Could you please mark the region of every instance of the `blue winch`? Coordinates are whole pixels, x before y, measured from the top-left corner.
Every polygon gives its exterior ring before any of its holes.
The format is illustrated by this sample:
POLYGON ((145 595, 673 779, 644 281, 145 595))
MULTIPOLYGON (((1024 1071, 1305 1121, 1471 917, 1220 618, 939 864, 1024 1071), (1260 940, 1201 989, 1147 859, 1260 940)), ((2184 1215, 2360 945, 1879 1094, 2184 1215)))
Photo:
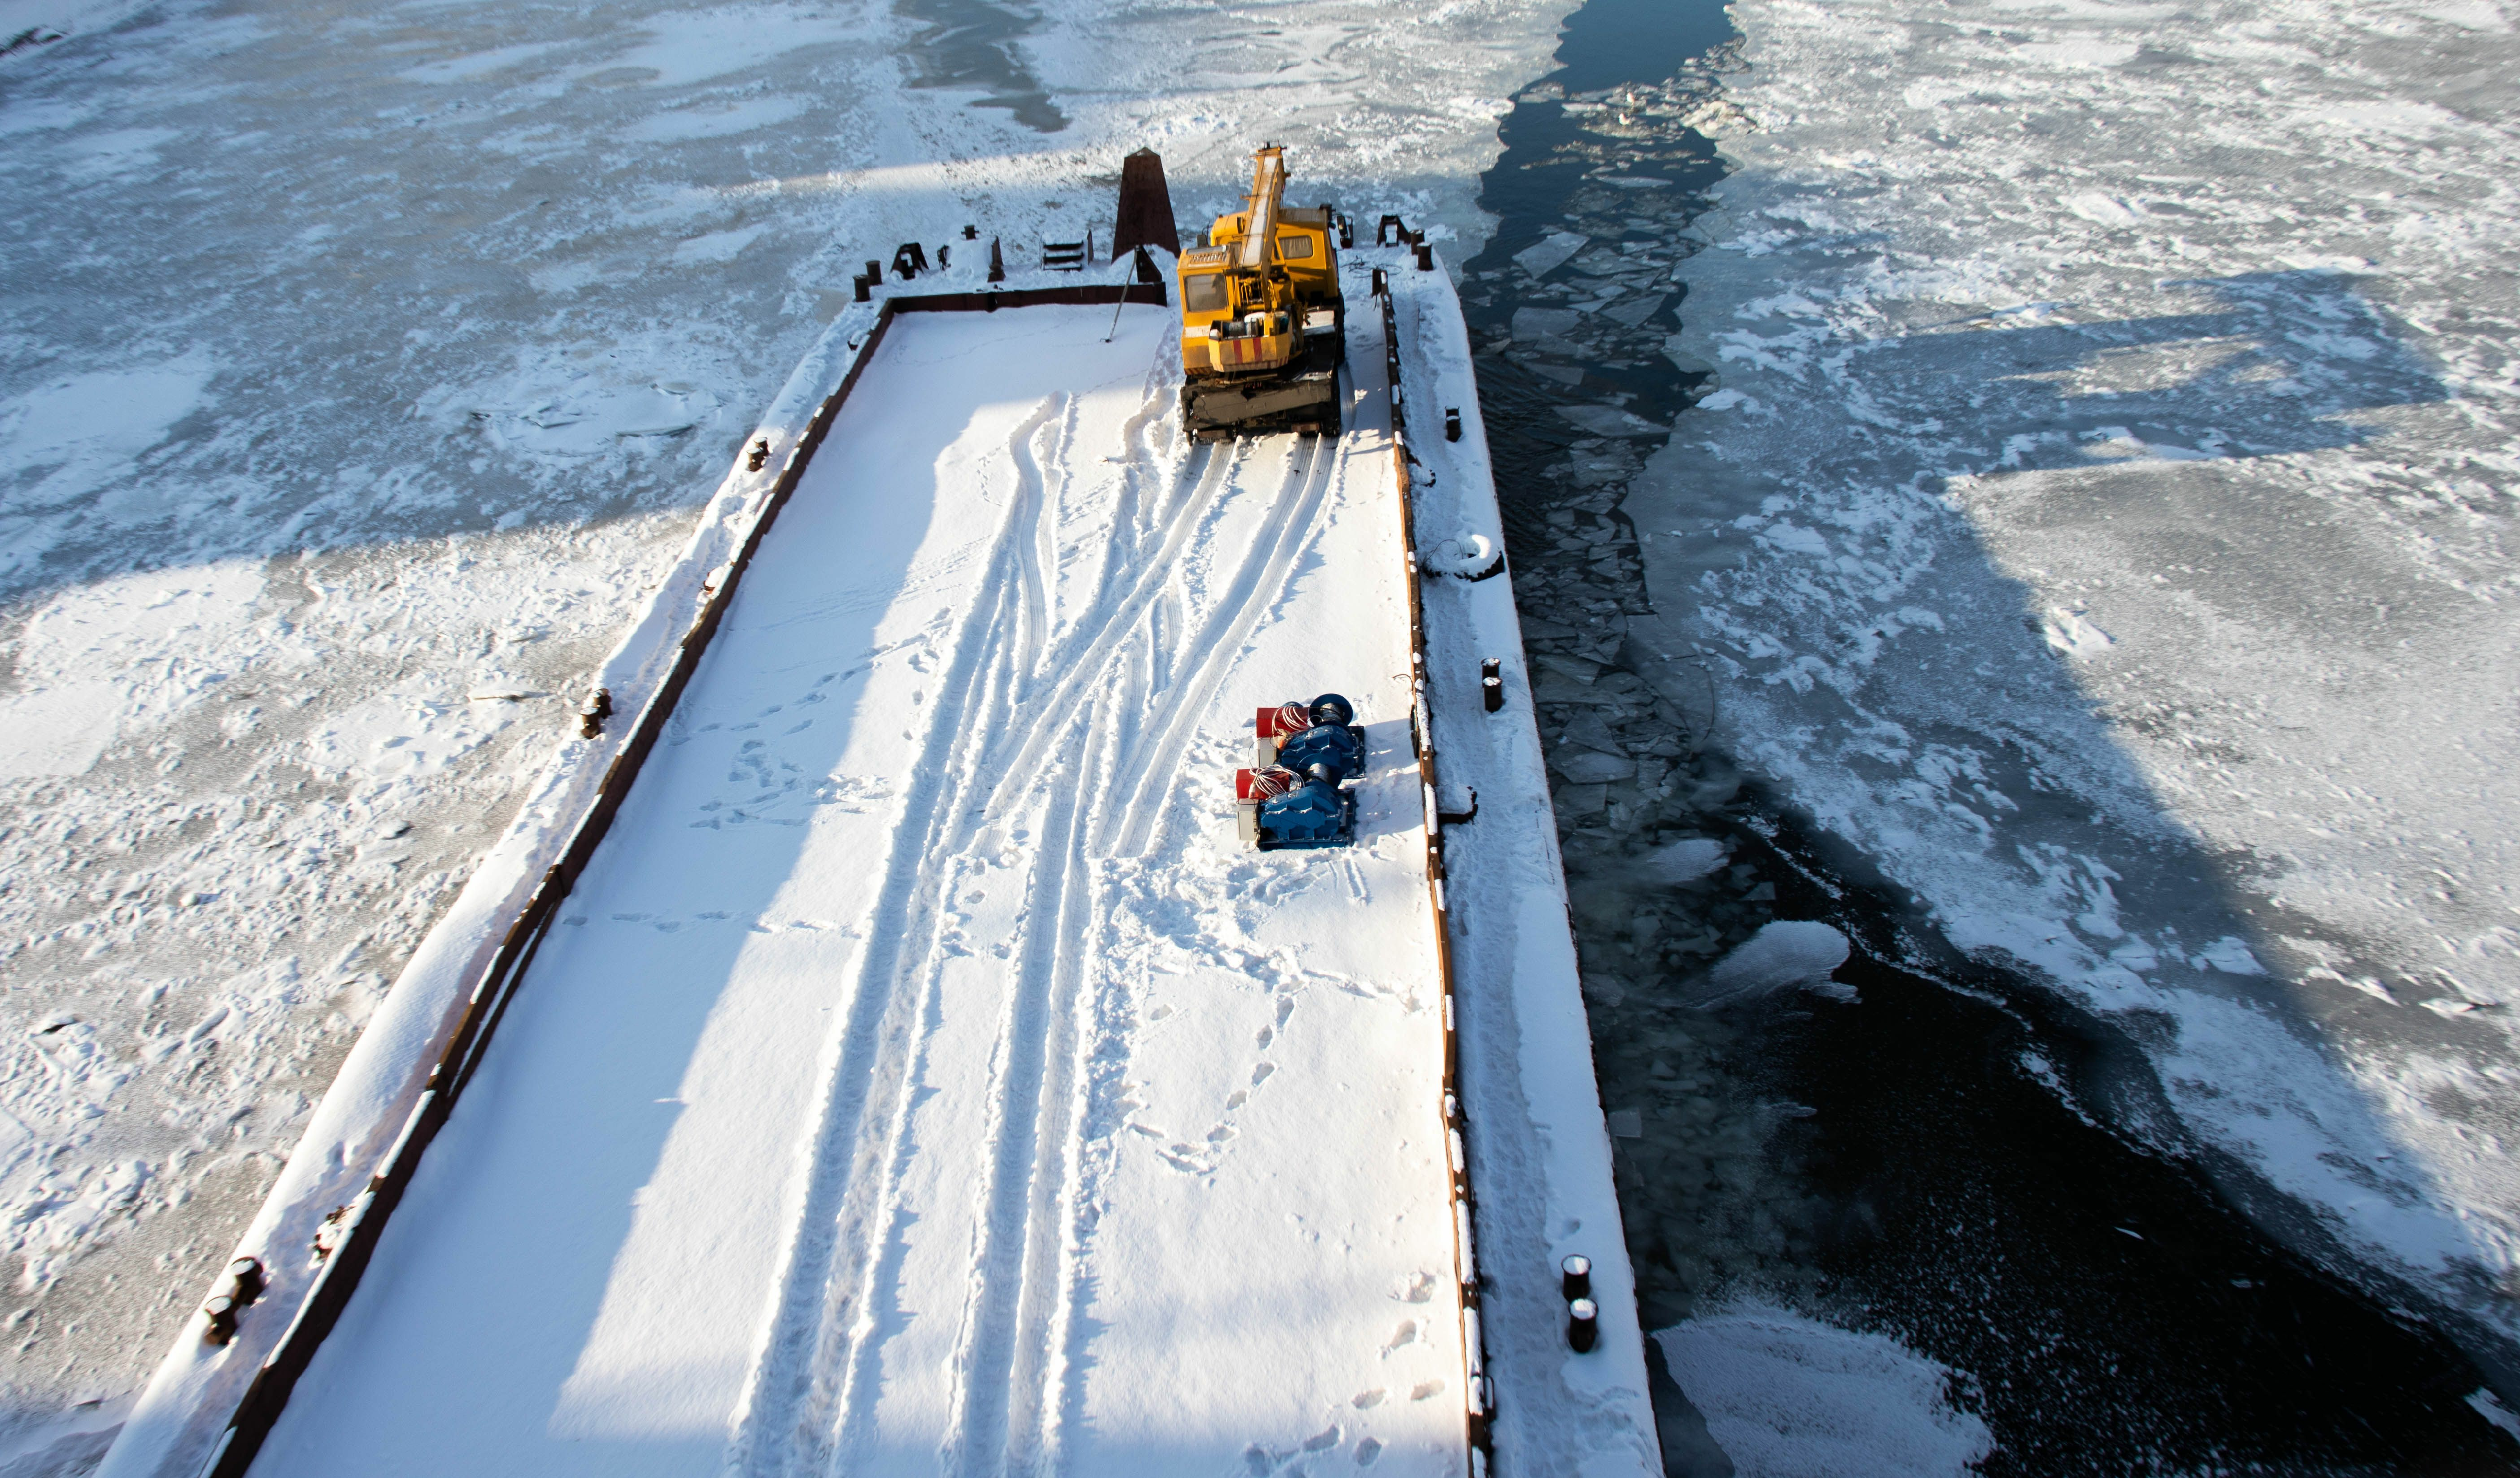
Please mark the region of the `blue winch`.
POLYGON ((1346 783, 1362 778, 1367 768, 1363 729, 1353 723, 1353 706, 1339 694, 1324 694, 1308 704, 1291 701, 1256 712, 1255 767, 1237 773, 1237 796, 1242 839, 1264 850, 1346 845, 1354 839, 1357 803, 1346 783))

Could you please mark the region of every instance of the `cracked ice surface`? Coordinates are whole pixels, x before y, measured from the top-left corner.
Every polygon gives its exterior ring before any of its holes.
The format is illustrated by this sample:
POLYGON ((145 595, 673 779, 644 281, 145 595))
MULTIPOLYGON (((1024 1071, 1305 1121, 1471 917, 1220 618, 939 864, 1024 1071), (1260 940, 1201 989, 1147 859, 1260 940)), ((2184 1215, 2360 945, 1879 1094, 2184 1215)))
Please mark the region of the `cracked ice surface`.
POLYGON ((2520 152, 2508 125, 2513 35, 2501 7, 1968 3, 1919 22, 1886 5, 1739 5, 1747 71, 1728 78, 1730 177, 1706 219, 1674 359, 1719 377, 1632 498, 1667 653, 1710 652, 1729 675, 1724 738, 1926 904, 1953 942, 2044 971, 2129 1031, 2157 1068, 2173 1117, 2138 1126, 2160 1142, 2208 1149, 2229 1187, 2306 1251, 2398 1280, 2495 1344, 2519 1334, 2520 1173, 2503 1146, 2520 1101, 2508 1063, 2520 974, 2514 753, 2513 311, 2520 152))
POLYGON ((0 1443, 77 1461, 202 1292, 368 1011, 567 725, 581 685, 680 546, 691 516, 865 260, 975 221, 1014 258, 1102 221, 1118 155, 1145 142, 1163 151, 1183 218, 1226 204, 1262 136, 1288 144, 1298 185, 1363 213, 1394 207, 1474 246, 1485 222, 1470 201, 1509 93, 1545 68, 1561 6, 1493 0, 1406 15, 1326 0, 1253 14, 1056 5, 979 63, 908 6, 612 6, 600 15, 458 3, 371 8, 5 1, 0 38, 52 33, 0 57, 0 1234, 16 1261, 0 1443))

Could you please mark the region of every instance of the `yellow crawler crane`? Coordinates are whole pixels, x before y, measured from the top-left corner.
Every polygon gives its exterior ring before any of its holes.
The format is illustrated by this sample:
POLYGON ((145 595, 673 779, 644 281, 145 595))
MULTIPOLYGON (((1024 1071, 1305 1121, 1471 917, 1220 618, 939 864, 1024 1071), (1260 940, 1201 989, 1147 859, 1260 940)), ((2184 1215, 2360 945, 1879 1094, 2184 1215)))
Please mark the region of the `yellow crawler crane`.
POLYGON ((1286 175, 1282 147, 1258 149, 1246 210, 1215 219, 1207 245, 1181 254, 1178 270, 1183 309, 1184 417, 1194 439, 1213 442, 1246 432, 1292 430, 1330 434, 1340 429, 1335 374, 1344 357, 1343 317, 1330 208, 1289 208, 1283 202, 1286 175))

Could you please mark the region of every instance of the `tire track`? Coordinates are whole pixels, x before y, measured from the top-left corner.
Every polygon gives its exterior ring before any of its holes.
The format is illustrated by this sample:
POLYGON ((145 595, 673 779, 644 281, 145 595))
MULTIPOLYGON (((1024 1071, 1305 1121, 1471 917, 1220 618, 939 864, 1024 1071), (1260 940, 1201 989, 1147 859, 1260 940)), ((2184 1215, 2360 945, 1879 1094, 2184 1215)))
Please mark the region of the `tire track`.
MULTIPOLYGON (((1009 1379, 1011 1414, 1006 1440, 1008 1475, 1056 1474, 1066 1419, 1076 1405, 1070 1387, 1080 1364, 1070 1357, 1078 1311, 1084 1300, 1083 1255, 1091 1240, 1103 1174, 1098 1174, 1092 1138, 1095 1095, 1104 1086, 1096 1069, 1126 1061, 1116 1044, 1125 1026, 1109 982, 1100 983, 1086 965, 1095 942, 1090 936, 1092 918, 1107 916, 1111 885, 1097 875, 1080 828, 1071 863, 1080 877, 1092 879, 1094 911, 1078 914, 1068 958, 1075 963, 1053 1053, 1058 1076, 1043 1093, 1044 1121, 1055 1119, 1056 1177, 1035 1182, 1015 1363, 1009 1379)), ((1113 756, 1120 718, 1148 696, 1143 663, 1132 663, 1122 701, 1101 717, 1092 753, 1101 758, 1099 790, 1106 797, 1116 779, 1113 756)))
POLYGON ((1191 736, 1260 617, 1277 599, 1301 548, 1311 539, 1337 462, 1337 441, 1305 435, 1302 467, 1280 496, 1237 577, 1187 649, 1193 665, 1164 690, 1160 712, 1120 764, 1126 799, 1098 835, 1098 853, 1134 857, 1143 855, 1191 736))
MULTIPOLYGON (((1060 1115, 1076 1031, 1072 1004, 1083 979, 1083 934, 1095 909, 1086 876, 1084 809, 1108 786, 1109 775, 1055 773, 1057 767, 1011 763, 967 749, 971 758, 926 865, 938 877, 927 885, 917 959, 922 1021, 940 1023, 946 956, 941 923, 975 853, 989 846, 1011 785, 1045 789, 1053 796, 1023 925, 1022 958, 1002 1011, 986 1128, 976 1148, 990 1167, 974 1216, 969 1290, 956 1359, 953 1432, 939 1456, 946 1473, 991 1474, 1000 1471, 1010 1437, 1010 1411, 1023 1410, 1008 1387, 1022 1352, 1040 1350, 1057 1310, 1056 1241, 1046 1242, 1063 1196, 1066 1144, 1054 1140, 1050 1166, 1041 1165, 1041 1122, 1060 1115)), ((851 1297, 835 1282, 827 1308, 822 1379, 806 1425, 831 1412, 830 1454, 809 1463, 816 1471, 846 1462, 853 1431, 869 1430, 879 1387, 880 1343, 861 1337, 845 1352, 836 1339, 867 1332, 867 1312, 878 1306, 887 1264, 880 1256, 859 1257, 862 1282, 851 1297)), ((1108 752, 1113 712, 1061 702, 1049 699, 1002 702, 1003 718, 974 728, 975 734, 1019 733, 1048 753, 1091 758, 1108 752), (1070 741, 1088 714, 1098 742, 1081 746, 1070 741)), ((924 1041, 900 1093, 900 1117, 887 1140, 897 1147, 878 1197, 891 1245, 908 1217, 895 1193, 914 1156, 909 1120, 931 1034, 924 1041)), ((1105 663, 1136 649, 1134 626, 1106 623, 1105 663)), ((1199 520, 1192 503, 1156 559, 1168 560, 1199 520)), ((1025 1381, 1038 1390, 1048 1361, 1025 1359, 1025 1381)), ((1028 691, 1033 685, 1019 664, 1012 685, 1028 691)))
MULTIPOLYGON (((943 1471, 968 1475, 1038 1473, 1055 1465, 1072 1394, 1081 1258, 1095 1220, 1080 1133, 1091 1119, 1094 1077, 1085 1058, 1107 1034, 1106 1003, 1088 998, 1088 931, 1098 894, 1088 843, 1097 805, 1136 775, 1119 742, 1131 715, 1147 711, 1150 684, 1169 693, 1151 739, 1168 780, 1188 735, 1262 613, 1273 605, 1318 518, 1335 465, 1335 446, 1310 440, 1288 457, 1266 522, 1222 602, 1192 637, 1181 616, 1180 554, 1230 481, 1222 472, 1254 465, 1247 456, 1213 457, 1169 513, 1167 537, 1127 596, 1108 611, 1097 640, 1052 698, 1052 715, 1073 711, 1061 698, 1083 684, 1124 688, 1133 698, 1097 708, 1083 748, 1068 743, 1073 725, 1056 721, 1031 729, 1012 761, 995 769, 1001 780, 1039 777, 1069 797, 1043 859, 1060 858, 1058 876, 1037 872, 1032 924, 1051 923, 1050 938, 1028 932, 1024 989, 1044 993, 1044 1003, 1010 1004, 1010 1020, 1024 1025, 995 1101, 1009 1128, 992 1137, 997 1165, 977 1226, 987 1244, 976 1256, 958 1373, 956 1421, 943 1471), (1053 773, 1030 762, 1041 753, 1073 755, 1093 773, 1053 773), (1019 1104, 1032 1110, 1026 1122, 1012 1121, 1019 1104)), ((1166 779, 1144 779, 1132 787, 1141 796, 1166 779)))
MULTIPOLYGON (((1070 398, 1055 395, 1019 424, 1009 443, 1018 481, 938 688, 843 1028, 835 1045, 805 1172, 806 1196, 752 1391, 726 1467, 743 1478, 832 1472, 874 1429, 897 1271, 917 1210, 905 1203, 926 1146, 913 1137, 922 1081, 947 1021, 954 899, 1028 791, 1050 795, 1017 941, 1018 962, 997 1009, 972 1216, 964 1312, 953 1354, 952 1407, 941 1470, 973 1475, 1031 1470, 1058 1451, 1059 1413, 1072 1404, 1077 1249, 1093 1217, 1077 1129, 1094 1077, 1079 1055, 1102 1038, 1087 991, 1098 815, 1125 799, 1139 847, 1153 820, 1146 796, 1165 793, 1190 732, 1242 643, 1282 585, 1326 497, 1334 449, 1315 441, 1196 451, 1175 464, 1145 523, 1114 519, 1097 599, 1058 633, 1052 578, 1059 564, 1052 475, 1072 476, 1073 431, 1043 449, 1040 435, 1070 398), (1185 552, 1213 533, 1222 499, 1274 463, 1282 468, 1269 512, 1218 605, 1201 624, 1147 619, 1158 598, 1179 595, 1185 552), (1097 687, 1147 688, 1146 673, 1169 674, 1152 730, 1132 722, 1128 705, 1078 701, 1097 687), (1156 755, 1161 776, 1136 776, 1119 752, 1156 755)), ((1133 479, 1158 458, 1144 407, 1123 439, 1133 479)))
MULTIPOLYGON (((1084 819, 1104 787, 1093 775, 1049 776, 1054 798, 1030 904, 1018 981, 1010 995, 1003 1039, 1008 1047, 992 1102, 998 1119, 989 1137, 993 1162, 976 1219, 970 1296, 967 1299, 963 1347, 958 1351, 955 1433, 944 1454, 943 1471, 977 1478, 1024 1467, 1010 1460, 1012 1413, 1037 1410, 1041 1378, 1037 1332, 1049 1321, 1041 1301, 1055 1285, 1058 1215, 1068 1180, 1067 1146, 1059 1135, 1043 1135, 1044 1124, 1063 1124, 1072 1088, 1075 1002, 1085 977, 1086 932, 1096 905, 1086 855, 1084 819)), ((1086 743, 1066 750, 1084 763, 1107 750, 1108 711, 1093 715, 1086 743)))
POLYGON ((1012 516, 1025 523, 1029 534, 1017 542, 1023 598, 1022 649, 1016 664, 1020 673, 1036 671, 1041 650, 1046 646, 1050 608, 1047 568, 1055 565, 1055 552, 1046 558, 1043 549, 1044 540, 1055 540, 1056 518, 1050 515, 1051 503, 1047 479, 1032 447, 1044 427, 1067 408, 1070 396, 1055 393, 1019 425, 1010 439, 1009 450, 1018 477, 1012 516))
POLYGON ((764 1353, 726 1465, 729 1472, 760 1477, 819 1469, 832 1432, 830 1415, 841 1396, 831 1376, 845 1372, 849 1326, 858 1311, 854 1295, 834 1301, 832 1292, 862 1287, 879 1203, 908 1103, 920 993, 899 989, 903 975, 934 948, 913 952, 904 947, 932 933, 933 879, 925 866, 958 809, 982 730, 948 717, 999 705, 1018 613, 1018 548, 1028 530, 1017 507, 1005 519, 939 693, 880 890, 855 992, 833 1053, 807 1165, 805 1197, 764 1353), (861 1133, 871 1113, 882 1114, 887 1132, 880 1142, 861 1133))
MULTIPOLYGON (((1213 457, 1214 475, 1201 478, 1203 493, 1181 510, 1161 550, 1141 567, 1133 587, 1121 605, 1100 621, 1095 637, 1074 659, 1059 664, 1066 670, 1045 700, 1047 711, 1057 712, 1073 706, 1079 695, 1104 681, 1123 645, 1140 633, 1140 619, 1148 605, 1171 586, 1179 570, 1180 554, 1192 534, 1207 522, 1210 511, 1229 480, 1224 474, 1229 458, 1213 457)), ((1036 728, 1011 730, 1002 746, 1007 753, 1001 769, 1012 776, 1035 771, 1049 747, 1049 734, 1036 728)), ((1238 445, 1230 464, 1246 461, 1238 445)))
POLYGON ((1075 635, 1082 645, 1059 654, 1058 664, 1070 674, 1061 686, 1071 690, 1088 675, 1102 671, 1114 647, 1129 637, 1142 608, 1171 584, 1181 552, 1203 521, 1228 478, 1229 470, 1243 459, 1241 448, 1220 454, 1206 447, 1194 458, 1198 470, 1185 498, 1178 499, 1165 520, 1162 543, 1151 557, 1126 560, 1128 590, 1114 602, 1106 598, 1096 608, 1108 613, 1096 621, 1080 618, 1075 635))
MULTIPOLYGON (((928 723, 929 731, 886 873, 843 1038, 835 1054, 806 1176, 807 1197, 758 1374, 726 1467, 753 1478, 826 1471, 873 1402, 880 1342, 864 1337, 874 1331, 885 1249, 898 1245, 900 1177, 911 1153, 910 1117, 940 983, 945 908, 1008 784, 1032 781, 1034 765, 1009 763, 1012 739, 990 745, 987 735, 1025 735, 1014 758, 1033 760, 1071 732, 1077 684, 1106 668, 1215 500, 1234 457, 1206 456, 1172 500, 1160 548, 1134 560, 1128 594, 1102 618, 1080 663, 1060 662, 1066 681, 1039 684, 1050 596, 1039 551, 1050 517, 1043 471, 1029 449, 1055 408, 1047 404, 1019 426, 1011 444, 1022 490, 1011 505, 928 723)), ((1058 1020, 1041 1048, 1010 1044, 1013 1075, 1033 1086, 1029 1111, 1006 1117, 993 1194, 992 1268, 1012 1257, 1017 1285, 1004 1297, 1021 1305, 1021 1271, 1036 1258, 1030 1227, 1010 1227, 1042 1195, 1057 1200, 1063 1178, 1017 1176, 1022 1146, 1036 1143, 1051 1086, 1043 1063, 1065 1060, 1074 1022, 1058 1020)), ((974 1320, 973 1357, 995 1372, 1012 1367, 1016 1341, 1007 1313, 985 1307, 974 1320)), ((964 1414, 971 1467, 988 1472, 995 1459, 977 1449, 990 1432, 1003 1453, 1007 1406, 1003 1399, 964 1414)), ((1048 911, 1073 919, 1054 928, 1047 978, 1081 979, 1072 953, 1057 950, 1059 927, 1081 932, 1091 899, 1061 894, 1068 901, 1048 911)), ((1043 859, 1062 869, 1083 869, 1084 826, 1070 814, 1067 860, 1043 859)))

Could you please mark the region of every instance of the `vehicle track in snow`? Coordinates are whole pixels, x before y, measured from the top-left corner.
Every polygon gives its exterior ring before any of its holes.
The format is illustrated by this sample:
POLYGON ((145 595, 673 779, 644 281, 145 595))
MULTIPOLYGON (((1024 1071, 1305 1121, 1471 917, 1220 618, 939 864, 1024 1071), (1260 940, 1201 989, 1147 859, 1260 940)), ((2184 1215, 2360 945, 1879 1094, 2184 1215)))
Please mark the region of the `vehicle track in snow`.
MULTIPOLYGON (((1072 1298, 1057 1265, 1062 1239, 1058 1212, 1073 1180, 1067 1145, 1047 1123, 1066 1118, 1074 1084, 1075 1005, 1083 971, 1092 886, 1085 853, 1080 802, 1091 783, 1056 788, 1028 912, 1028 926, 1001 1035, 1005 1056, 991 1103, 995 1121, 987 1138, 995 1158, 983 1187, 971 1255, 973 1272, 955 1366, 957 1420, 946 1470, 964 1473, 994 1472, 996 1456, 1026 1457, 1039 1433, 1026 1430, 1020 1444, 1011 1442, 1010 1413, 1041 1411, 1049 1327, 1072 1298)), ((1087 753, 1106 753, 1112 716, 1106 708, 1088 725, 1087 753)))
POLYGON ((1025 578, 1046 512, 1036 469, 1021 449, 1047 419, 1047 407, 1022 423, 1014 437, 1019 484, 991 555, 977 603, 964 618, 945 683, 928 714, 928 731, 874 916, 872 935, 812 1152, 803 1219, 782 1283, 781 1303, 737 1455, 737 1470, 760 1475, 826 1471, 855 1390, 862 1407, 873 1386, 863 1366, 880 1347, 861 1337, 873 1329, 871 1303, 894 1221, 920 1062, 927 1044, 919 1023, 931 1013, 947 921, 943 905, 968 865, 955 822, 985 796, 973 794, 988 726, 1009 721, 1029 595, 1025 578))
POLYGON ((1043 515, 1051 495, 1034 445, 1045 426, 1055 426, 1053 453, 1073 428, 1067 416, 1069 397, 1055 394, 1020 425, 1009 441, 1018 477, 1015 505, 1010 515, 1024 531, 1014 541, 1022 587, 1022 647, 1016 665, 1021 672, 1037 668, 1049 622, 1049 570, 1056 566, 1056 518, 1043 515), (1055 544, 1046 554, 1044 544, 1055 544))
POLYGON ((1057 395, 1019 423, 1009 443, 1017 480, 974 604, 956 634, 872 922, 871 938, 810 1151, 805 1206, 730 1470, 752 1478, 835 1472, 872 1446, 888 1329, 901 1316, 882 1301, 897 1279, 927 1145, 919 1131, 935 1096, 922 1089, 969 1045, 938 1040, 938 1023, 980 1013, 955 963, 965 956, 956 907, 1020 829, 1036 828, 1039 841, 999 992, 974 1153, 980 1172, 969 1193, 968 1275, 951 1359, 953 1408, 938 1467, 957 1475, 1031 1471, 1058 1450, 1077 1289, 1075 1264, 1090 1196, 1071 1128, 1085 1112, 1083 1048, 1098 1036, 1086 1019, 1097 815, 1124 814, 1123 840, 1143 849, 1195 725, 1247 636, 1281 592, 1329 489, 1336 446, 1284 437, 1166 456, 1167 396, 1159 384, 1124 427, 1124 471, 1096 587, 1072 616, 1057 609, 1057 572, 1079 554, 1058 544, 1061 490, 1077 484, 1074 405, 1057 395), (1266 500, 1244 553, 1199 602, 1190 574, 1252 497, 1266 500), (1145 705, 1095 699, 1153 682, 1149 721, 1130 722, 1145 705))
POLYGON ((1128 856, 1143 856, 1193 728, 1259 619, 1282 588, 1299 551, 1313 534, 1339 449, 1305 436, 1295 469, 1296 483, 1282 493, 1272 510, 1268 528, 1256 536, 1230 589, 1186 649, 1192 658, 1189 670, 1159 694, 1160 708, 1128 750, 1121 766, 1127 799, 1098 839, 1105 850, 1128 856))

